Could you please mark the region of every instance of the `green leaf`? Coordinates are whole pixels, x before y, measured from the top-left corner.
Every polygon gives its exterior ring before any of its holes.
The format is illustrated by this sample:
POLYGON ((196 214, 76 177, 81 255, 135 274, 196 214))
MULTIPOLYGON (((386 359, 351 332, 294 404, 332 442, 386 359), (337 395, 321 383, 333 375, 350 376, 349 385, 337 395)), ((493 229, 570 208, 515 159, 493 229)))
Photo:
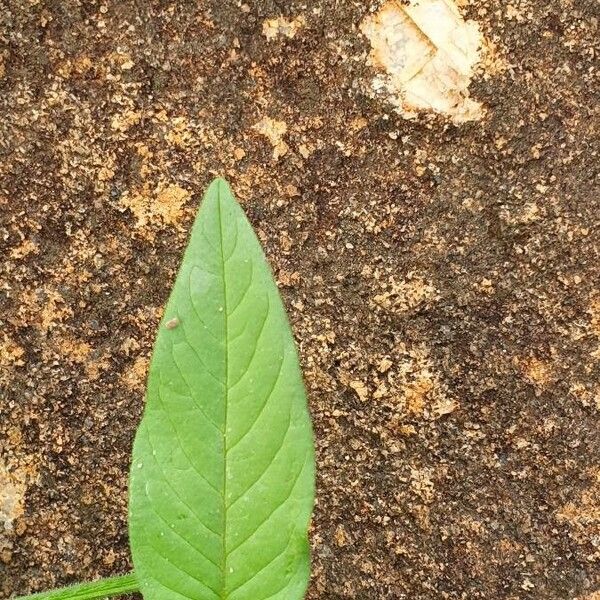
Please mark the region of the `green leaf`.
POLYGON ((283 304, 254 231, 223 180, 215 180, 206 193, 158 333, 149 374, 146 409, 135 440, 130 480, 130 539, 136 575, 145 600, 184 598, 198 600, 293 600, 303 598, 308 581, 310 564, 307 530, 314 498, 314 456, 312 432, 296 351, 283 304))

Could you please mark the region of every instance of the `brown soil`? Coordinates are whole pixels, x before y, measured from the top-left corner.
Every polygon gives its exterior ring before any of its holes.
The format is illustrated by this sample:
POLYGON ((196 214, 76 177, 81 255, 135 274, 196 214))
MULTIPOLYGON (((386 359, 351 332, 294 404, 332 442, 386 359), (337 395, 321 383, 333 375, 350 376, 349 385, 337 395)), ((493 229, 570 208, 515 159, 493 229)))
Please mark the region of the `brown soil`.
POLYGON ((309 599, 592 599, 600 586, 600 369, 599 5, 596 0, 473 0, 463 3, 466 16, 477 20, 505 68, 477 75, 469 92, 488 111, 482 120, 457 127, 440 116, 403 120, 383 96, 370 94, 369 47, 358 26, 380 4, 370 1, 147 1, 7 0, 0 5, 0 244, 3 256, 0 283, 0 513, 6 525, 0 536, 0 598, 130 569, 126 524, 127 473, 132 439, 143 404, 144 376, 153 338, 202 191, 215 173, 228 178, 259 233, 281 285, 301 350, 317 437, 318 499, 312 533, 314 563, 309 599))

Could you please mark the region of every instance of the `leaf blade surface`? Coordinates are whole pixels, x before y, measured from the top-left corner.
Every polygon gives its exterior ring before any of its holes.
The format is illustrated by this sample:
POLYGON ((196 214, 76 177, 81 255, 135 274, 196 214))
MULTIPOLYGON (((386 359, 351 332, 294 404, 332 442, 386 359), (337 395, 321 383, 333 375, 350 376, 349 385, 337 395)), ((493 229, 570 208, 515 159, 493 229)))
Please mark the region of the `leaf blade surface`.
POLYGON ((312 431, 295 346, 281 299, 255 233, 224 181, 216 180, 207 191, 159 330, 149 373, 146 409, 135 440, 130 480, 130 539, 136 573, 146 600, 181 598, 197 600, 292 600, 304 597, 309 571, 307 528, 314 497, 314 464, 312 431))

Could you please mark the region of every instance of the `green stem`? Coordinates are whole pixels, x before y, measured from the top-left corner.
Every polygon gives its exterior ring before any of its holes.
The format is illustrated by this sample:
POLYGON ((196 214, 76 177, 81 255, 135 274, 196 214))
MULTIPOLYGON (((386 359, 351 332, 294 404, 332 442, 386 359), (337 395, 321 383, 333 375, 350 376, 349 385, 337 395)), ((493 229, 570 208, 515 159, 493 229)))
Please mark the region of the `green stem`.
POLYGON ((139 591, 139 585, 135 574, 131 574, 102 579, 92 582, 79 584, 68 587, 16 598, 12 600, 92 600, 115 596, 139 591))

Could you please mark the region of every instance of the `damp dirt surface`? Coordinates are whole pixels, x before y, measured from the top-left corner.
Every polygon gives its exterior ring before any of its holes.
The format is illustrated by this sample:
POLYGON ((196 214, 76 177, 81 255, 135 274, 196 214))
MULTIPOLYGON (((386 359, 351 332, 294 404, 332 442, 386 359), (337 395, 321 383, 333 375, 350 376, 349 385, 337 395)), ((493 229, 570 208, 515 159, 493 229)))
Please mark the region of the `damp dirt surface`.
POLYGON ((316 432, 318 496, 311 533, 314 569, 307 597, 312 600, 597 599, 600 587, 600 65, 599 4, 594 0, 462 0, 462 16, 477 21, 497 66, 475 73, 468 92, 486 110, 482 119, 459 126, 431 113, 404 120, 382 90, 374 93, 368 43, 359 26, 383 5, 372 1, 110 2, 6 0, 0 4, 0 392, 0 598, 124 572, 131 568, 126 526, 127 476, 132 440, 143 407, 144 381, 153 338, 202 192, 215 174, 228 178, 262 240, 282 292, 298 342, 316 432))

